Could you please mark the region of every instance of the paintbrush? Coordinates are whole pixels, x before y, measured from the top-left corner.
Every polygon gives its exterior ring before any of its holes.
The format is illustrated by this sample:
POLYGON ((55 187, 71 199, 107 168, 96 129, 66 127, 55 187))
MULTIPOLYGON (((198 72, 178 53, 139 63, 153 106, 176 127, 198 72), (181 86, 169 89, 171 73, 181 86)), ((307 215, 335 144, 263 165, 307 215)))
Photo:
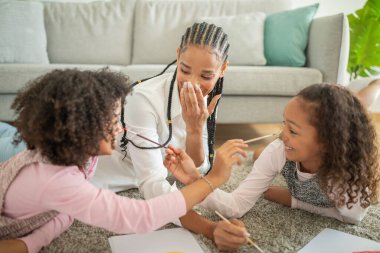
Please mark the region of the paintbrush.
POLYGON ((271 134, 267 135, 251 139, 247 140, 246 140, 242 143, 246 143, 245 144, 261 140, 266 138, 271 137, 277 136, 278 138, 278 134, 271 134))
POLYGON ((129 130, 125 128, 122 129, 124 130, 133 134, 134 134, 139 137, 148 141, 157 145, 162 148, 168 148, 168 146, 164 146, 161 144, 146 137, 131 130, 129 130))

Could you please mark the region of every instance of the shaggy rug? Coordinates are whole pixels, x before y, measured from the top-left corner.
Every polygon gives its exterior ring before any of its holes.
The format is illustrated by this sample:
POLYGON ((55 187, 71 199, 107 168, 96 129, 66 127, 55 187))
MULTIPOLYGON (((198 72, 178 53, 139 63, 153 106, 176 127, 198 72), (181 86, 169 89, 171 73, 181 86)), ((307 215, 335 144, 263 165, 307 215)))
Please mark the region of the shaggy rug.
MULTIPOLYGON (((371 207, 363 221, 358 226, 346 224, 331 218, 324 217, 312 214, 302 210, 291 209, 287 207, 265 200, 261 198, 251 210, 241 219, 245 224, 252 237, 265 252, 296 252, 304 246, 321 231, 325 228, 330 228, 342 231, 348 233, 380 242, 380 205, 371 207)), ((111 251, 107 238, 116 234, 75 221, 68 231, 64 233, 47 247, 42 250, 41 253, 64 252, 105 252, 110 253, 111 251)), ((227 191, 234 190, 239 183, 249 172, 252 166, 252 153, 241 166, 236 166, 230 179, 222 188, 227 191)), ((205 252, 218 252, 213 242, 202 236, 194 235, 205 252)), ((127 190, 118 194, 134 198, 140 198, 140 195, 136 189, 127 190)), ((216 215, 201 208, 197 207, 198 212, 212 220, 220 220, 216 215)), ((256 249, 249 246, 244 246, 236 252, 258 252, 256 249)), ((278 176, 273 183, 275 185, 285 185, 281 176, 278 176)), ((176 227, 172 224, 168 224, 161 229, 176 227)))

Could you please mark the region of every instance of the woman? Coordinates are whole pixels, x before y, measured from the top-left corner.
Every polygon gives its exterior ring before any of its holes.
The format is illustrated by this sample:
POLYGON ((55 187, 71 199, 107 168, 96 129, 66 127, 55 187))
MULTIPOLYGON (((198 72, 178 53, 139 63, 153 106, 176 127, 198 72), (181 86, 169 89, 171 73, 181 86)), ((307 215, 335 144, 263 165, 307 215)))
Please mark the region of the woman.
MULTIPOLYGON (((122 120, 127 130, 122 139, 121 148, 109 158, 100 159, 94 183, 101 187, 117 191, 138 187, 146 199, 178 189, 175 184, 171 185, 167 180, 167 171, 163 164, 165 154, 162 148, 170 143, 174 146, 186 150, 201 174, 206 174, 212 165, 214 153, 213 147, 215 135, 215 113, 222 90, 224 74, 228 67, 227 61, 229 45, 227 36, 220 27, 206 23, 196 23, 187 29, 177 50, 176 69, 174 73, 163 74, 147 79, 135 86, 133 95, 129 96, 122 115, 122 120), (157 145, 138 136, 137 134, 154 141, 157 145), (123 115, 128 115, 125 119, 123 115)), ((225 223, 215 223, 203 218, 191 210, 180 221, 184 227, 194 232, 203 234, 213 240, 215 228, 225 223)), ((244 235, 245 231, 240 222, 233 220, 238 226, 229 226, 221 232, 226 230, 230 233, 244 235)), ((233 239, 233 235, 228 237, 233 239)))

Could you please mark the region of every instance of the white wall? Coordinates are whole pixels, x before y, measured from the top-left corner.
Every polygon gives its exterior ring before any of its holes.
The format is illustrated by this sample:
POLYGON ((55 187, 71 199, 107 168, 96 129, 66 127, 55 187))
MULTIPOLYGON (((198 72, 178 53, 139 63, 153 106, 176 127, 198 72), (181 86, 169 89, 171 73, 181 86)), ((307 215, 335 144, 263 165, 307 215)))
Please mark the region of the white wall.
POLYGON ((326 16, 335 14, 340 13, 350 14, 363 7, 366 1, 367 0, 294 0, 295 6, 295 8, 303 6, 310 5, 314 3, 320 3, 319 9, 317 13, 316 12, 316 17, 326 16))
MULTIPOLYGON (((318 2, 320 3, 319 9, 316 15, 316 17, 332 15, 338 13, 344 12, 345 14, 349 14, 353 12, 358 9, 362 8, 366 1, 367 0, 294 0, 295 8, 312 4, 318 2)), ((38 0, 36 1, 61 2, 82 2, 103 1, 111 1, 109 0, 38 0)))

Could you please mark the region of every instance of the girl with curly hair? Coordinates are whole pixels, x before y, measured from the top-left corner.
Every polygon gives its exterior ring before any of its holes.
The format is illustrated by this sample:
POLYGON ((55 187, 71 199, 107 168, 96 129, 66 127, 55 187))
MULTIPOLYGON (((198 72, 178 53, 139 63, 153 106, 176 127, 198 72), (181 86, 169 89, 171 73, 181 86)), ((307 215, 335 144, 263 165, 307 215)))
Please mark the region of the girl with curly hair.
POLYGON ((240 140, 231 140, 218 150, 215 165, 208 175, 180 190, 147 200, 138 200, 120 196, 108 190, 97 188, 88 181, 93 176, 99 155, 110 155, 115 147, 116 137, 122 130, 119 120, 124 99, 131 89, 127 77, 119 73, 113 73, 105 69, 96 72, 73 70, 55 70, 33 81, 18 94, 12 106, 18 114, 14 123, 18 130, 18 141, 24 140, 28 149, 18 154, 0 165, 0 240, 0 252, 37 252, 70 227, 74 219, 118 233, 137 233, 148 232, 158 228, 174 219, 184 215, 192 206, 201 201, 216 187, 225 182, 230 175, 231 165, 239 160, 235 155, 239 153, 244 154, 241 148, 247 146, 240 140))
MULTIPOLYGON (((299 92, 286 106, 284 112, 283 130, 281 136, 266 147, 254 164, 251 172, 232 193, 228 193, 217 189, 200 204, 210 210, 217 210, 228 217, 241 217, 252 208, 263 192, 266 199, 283 204, 292 208, 296 208, 337 219, 346 223, 358 224, 364 217, 369 206, 378 202, 380 194, 380 177, 379 158, 376 132, 365 109, 357 97, 340 85, 316 84, 308 87, 299 92), (269 186, 277 174, 282 174, 289 187, 269 186)), ((188 160, 188 156, 182 159, 174 159, 173 153, 184 152, 171 148, 166 160, 167 166, 171 172, 178 165, 175 176, 182 181, 191 182, 190 172, 194 173, 195 167, 184 166, 182 162, 188 160)), ((216 242, 224 238, 215 238, 216 242)))

